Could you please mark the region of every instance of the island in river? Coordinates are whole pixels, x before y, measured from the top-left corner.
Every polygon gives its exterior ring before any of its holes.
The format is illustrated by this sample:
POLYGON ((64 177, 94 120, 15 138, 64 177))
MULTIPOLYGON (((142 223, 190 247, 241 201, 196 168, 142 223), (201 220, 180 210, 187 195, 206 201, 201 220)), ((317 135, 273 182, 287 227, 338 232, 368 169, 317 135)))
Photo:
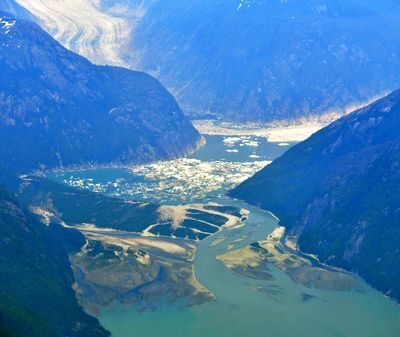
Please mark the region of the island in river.
POLYGON ((103 325, 117 337, 141 336, 146 337, 192 336, 235 337, 293 336, 294 330, 297 337, 322 336, 326 337, 349 336, 356 337, 397 336, 400 329, 400 311, 398 305, 370 287, 354 275, 322 265, 314 257, 302 255, 292 241, 284 236, 276 218, 272 214, 238 201, 223 196, 227 190, 256 170, 284 152, 291 144, 284 146, 269 142, 263 137, 245 135, 233 136, 206 135, 207 145, 186 160, 196 160, 196 175, 203 180, 211 182, 212 188, 202 189, 203 183, 192 180, 191 168, 181 160, 138 167, 99 169, 49 173, 44 181, 69 190, 64 193, 40 190, 39 185, 32 190, 36 177, 26 179, 24 192, 28 199, 36 201, 37 210, 44 220, 50 222, 58 221, 78 229, 86 236, 87 244, 71 260, 75 270, 77 295, 85 309, 97 315, 103 325), (180 223, 175 228, 190 228, 190 233, 208 232, 206 237, 191 237, 172 230, 178 220, 197 220, 197 225, 180 223), (182 193, 181 184, 193 185, 190 193, 182 193), (72 191, 81 197, 68 199, 72 191), (172 169, 175 164, 183 164, 178 171, 172 169), (229 224, 221 218, 235 217, 229 224), (219 176, 215 173, 218 169, 225 173, 219 176), (73 213, 74 209, 87 210, 73 213), (99 206, 93 209, 87 205, 99 206))

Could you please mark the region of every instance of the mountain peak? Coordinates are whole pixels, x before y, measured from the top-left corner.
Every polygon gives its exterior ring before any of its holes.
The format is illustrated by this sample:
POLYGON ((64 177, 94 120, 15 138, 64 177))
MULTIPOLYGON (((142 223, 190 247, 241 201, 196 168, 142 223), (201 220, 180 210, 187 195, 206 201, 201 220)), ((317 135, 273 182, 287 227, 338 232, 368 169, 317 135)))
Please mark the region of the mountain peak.
POLYGON ((166 159, 184 155, 196 148, 200 136, 183 113, 171 94, 155 79, 147 74, 117 67, 98 66, 66 49, 35 24, 28 21, 13 19, 6 15, 1 15, 0 32, 0 49, 8 48, 0 54, 0 140, 3 145, 0 149, 0 160, 8 165, 8 169, 18 173, 37 169, 73 166, 103 165, 113 163, 132 163, 145 162, 158 159, 166 159))

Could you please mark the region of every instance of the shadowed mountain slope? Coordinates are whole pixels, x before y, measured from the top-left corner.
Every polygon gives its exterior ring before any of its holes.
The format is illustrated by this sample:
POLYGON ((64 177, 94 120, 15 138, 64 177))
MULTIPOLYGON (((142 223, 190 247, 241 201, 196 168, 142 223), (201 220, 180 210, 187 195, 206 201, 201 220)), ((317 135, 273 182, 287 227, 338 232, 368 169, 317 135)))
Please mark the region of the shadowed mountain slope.
POLYGON ((360 274, 375 287, 400 300, 400 251, 398 242, 400 238, 400 199, 398 193, 400 189, 400 91, 397 91, 365 108, 354 112, 318 132, 305 141, 295 146, 267 167, 232 191, 231 195, 260 206, 271 211, 279 217, 282 225, 288 227, 292 234, 296 235, 301 249, 306 252, 317 254, 322 261, 349 269, 360 274))
POLYGON ((67 252, 73 249, 77 249, 84 244, 84 239, 79 233, 53 225, 48 228, 35 220, 31 214, 21 207, 15 198, 2 187, 0 187, 0 231, 1 235, 0 248, 0 336, 62 337, 66 336, 77 337, 104 337, 110 334, 99 325, 97 320, 86 314, 78 304, 73 288, 74 278, 67 252))
POLYGON ((196 148, 200 136, 183 114, 174 99, 157 80, 144 73, 134 72, 123 68, 96 66, 85 59, 65 49, 35 24, 25 21, 13 19, 4 14, 0 14, 0 144, 0 161, 6 168, 16 172, 23 172, 35 169, 79 165, 118 163, 135 163, 161 159, 166 159, 184 155, 196 148))

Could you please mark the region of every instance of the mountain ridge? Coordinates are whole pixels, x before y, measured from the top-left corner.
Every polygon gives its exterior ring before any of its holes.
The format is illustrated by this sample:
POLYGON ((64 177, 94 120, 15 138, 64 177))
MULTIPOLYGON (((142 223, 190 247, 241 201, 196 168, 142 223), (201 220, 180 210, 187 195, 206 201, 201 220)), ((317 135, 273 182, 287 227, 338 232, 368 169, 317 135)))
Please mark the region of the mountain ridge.
POLYGON ((399 88, 398 68, 399 47, 389 36, 400 35, 395 18, 390 13, 395 6, 389 1, 379 4, 369 4, 359 1, 311 1, 306 4, 296 1, 237 1, 215 2, 205 5, 199 1, 174 1, 167 4, 160 1, 151 6, 136 28, 130 46, 136 53, 127 55, 134 58, 129 62, 137 69, 146 70, 161 80, 174 94, 185 111, 196 116, 201 116, 205 111, 227 120, 250 121, 269 121, 285 119, 294 119, 312 114, 321 114, 333 111, 341 112, 348 107, 399 88), (171 52, 162 53, 161 47, 171 52))
POLYGON ((82 57, 74 54, 61 46, 35 24, 30 22, 11 18, 6 14, 2 14, 0 25, 0 102, 2 108, 0 115, 0 142, 4 145, 0 150, 0 160, 7 169, 22 173, 37 169, 86 165, 86 164, 135 163, 152 161, 158 159, 168 159, 186 155, 196 148, 201 139, 198 133, 184 116, 174 99, 157 80, 146 74, 116 67, 94 65, 82 57))
POLYGON ((243 199, 250 203, 269 210, 278 216, 282 225, 287 227, 290 233, 298 238, 299 248, 306 252, 317 254, 322 261, 353 271, 359 274, 375 287, 400 301, 400 288, 398 272, 396 266, 400 261, 399 251, 396 246, 400 233, 400 224, 397 216, 400 210, 396 192, 400 185, 400 135, 397 128, 400 123, 400 89, 365 108, 356 111, 316 133, 307 140, 295 146, 267 167, 232 191, 231 196, 243 199))
POLYGON ((400 8, 394 0, 385 0, 378 3, 366 3, 360 0, 312 0, 306 3, 297 0, 247 1, 236 0, 203 2, 199 1, 171 1, 167 3, 159 0, 134 1, 120 0, 101 0, 96 5, 80 0, 78 10, 68 4, 52 8, 43 2, 34 7, 25 1, 17 1, 36 15, 35 20, 65 44, 102 64, 113 64, 115 57, 119 59, 118 63, 134 69, 146 71, 161 81, 174 95, 186 114, 195 118, 211 115, 226 120, 264 122, 279 120, 295 120, 302 117, 333 112, 343 114, 349 108, 390 92, 400 86, 399 70, 400 32, 397 18, 393 13, 400 8), (109 33, 105 32, 98 38, 96 34, 87 34, 81 21, 88 21, 89 27, 118 26, 109 33), (95 17, 103 19, 94 23, 82 8, 86 6, 97 13, 95 17), (53 9, 60 20, 54 20, 51 14, 53 9), (105 39, 101 45, 97 39, 105 39))

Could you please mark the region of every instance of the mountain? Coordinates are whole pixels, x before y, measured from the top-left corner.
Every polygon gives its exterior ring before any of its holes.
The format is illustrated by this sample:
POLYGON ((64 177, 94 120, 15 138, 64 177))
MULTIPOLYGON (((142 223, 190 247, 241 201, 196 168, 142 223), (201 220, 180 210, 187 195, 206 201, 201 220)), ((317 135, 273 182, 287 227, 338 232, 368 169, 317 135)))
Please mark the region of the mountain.
POLYGON ((395 0, 370 1, 350 0, 217 0, 202 1, 198 0, 111 0, 68 2, 52 6, 44 2, 33 2, 26 0, 7 0, 19 3, 34 15, 34 20, 65 46, 99 64, 123 65, 130 68, 147 72, 159 79, 173 94, 185 112, 195 118, 218 117, 226 120, 247 121, 271 121, 312 117, 331 112, 344 113, 400 87, 400 26, 398 22, 399 3, 395 0))
POLYGON ((15 337, 29 336, 34 337, 105 337, 111 335, 100 326, 97 320, 86 314, 78 304, 73 288, 74 278, 68 256, 68 250, 78 248, 84 243, 83 237, 77 232, 53 226, 47 227, 36 221, 30 213, 20 206, 15 197, 4 189, 0 187, 0 294, 0 336, 15 337))
POLYGON ((313 0, 309 1, 293 0, 228 0, 222 1, 172 0, 170 1, 157 1, 149 7, 134 29, 125 56, 127 63, 135 69, 146 71, 158 78, 174 95, 184 110, 196 116, 211 113, 223 118, 245 121, 266 121, 289 119, 340 110, 366 101, 400 87, 400 28, 397 15, 393 15, 400 6, 391 0, 372 2, 357 0, 313 0))
POLYGON ((400 300, 400 251, 398 242, 400 238, 400 200, 398 192, 400 188, 400 91, 396 91, 386 97, 333 123, 315 134, 305 141, 295 146, 260 172, 231 191, 231 195, 271 211, 280 218, 280 223, 288 228, 291 234, 296 236, 301 250, 305 252, 317 254, 321 261, 348 269, 359 274, 375 287, 400 300))
POLYGON ((99 165, 113 163, 135 163, 161 159, 173 158, 187 154, 196 148, 200 137, 189 121, 185 118, 175 100, 159 82, 147 74, 116 67, 98 66, 64 48, 34 23, 12 18, 5 14, 0 14, 0 141, 0 161, 6 169, 19 173, 41 168, 77 166, 94 164, 99 165))

